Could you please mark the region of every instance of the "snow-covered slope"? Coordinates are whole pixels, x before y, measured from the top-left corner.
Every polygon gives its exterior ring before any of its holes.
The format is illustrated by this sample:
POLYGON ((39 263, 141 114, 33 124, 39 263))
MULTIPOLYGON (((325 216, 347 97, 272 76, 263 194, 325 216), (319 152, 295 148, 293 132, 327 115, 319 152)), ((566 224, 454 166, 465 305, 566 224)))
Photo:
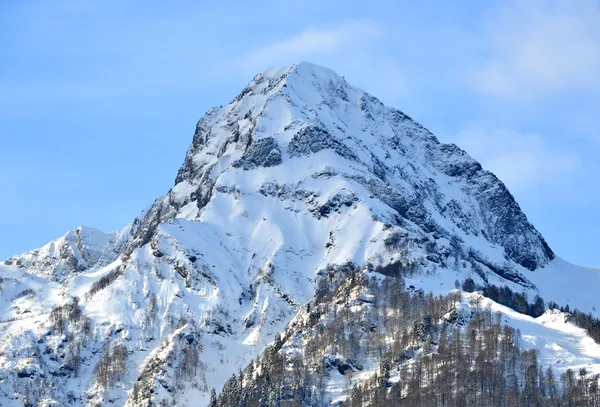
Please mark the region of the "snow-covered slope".
POLYGON ((570 265, 556 257, 537 230, 529 222, 506 187, 457 146, 443 144, 413 119, 351 85, 333 71, 306 62, 287 68, 266 71, 256 77, 229 105, 211 110, 198 123, 194 137, 172 189, 122 231, 108 235, 81 227, 33 252, 11 258, 1 265, 3 322, 0 327, 0 397, 3 405, 20 405, 24 397, 67 405, 158 405, 162 400, 184 406, 206 401, 209 387, 220 388, 229 376, 259 354, 313 295, 321 277, 349 265, 375 267, 399 260, 400 253, 425 272, 420 285, 448 293, 457 277, 473 276, 481 283, 502 283, 591 311, 594 305, 593 287, 600 287, 600 274, 570 265))
POLYGON ((114 261, 121 253, 132 229, 131 225, 127 225, 123 230, 107 234, 96 229, 83 227, 68 231, 65 235, 33 251, 12 257, 6 260, 5 265, 16 266, 36 275, 58 281, 62 281, 67 278, 99 265, 105 265, 114 261))

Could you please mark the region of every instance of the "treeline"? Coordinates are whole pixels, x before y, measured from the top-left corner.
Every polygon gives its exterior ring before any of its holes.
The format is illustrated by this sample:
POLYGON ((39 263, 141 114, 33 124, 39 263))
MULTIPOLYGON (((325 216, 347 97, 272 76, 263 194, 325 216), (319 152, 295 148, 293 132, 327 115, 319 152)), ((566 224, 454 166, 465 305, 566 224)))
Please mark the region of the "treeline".
POLYGON ((571 310, 568 305, 566 306, 560 306, 554 302, 550 302, 548 306, 550 310, 551 309, 557 309, 570 315, 570 321, 579 327, 585 329, 590 337, 596 342, 600 345, 600 319, 596 318, 590 313, 585 313, 577 309, 571 310))
POLYGON ((402 354, 406 345, 420 338, 433 338, 436 319, 452 310, 457 299, 455 294, 437 297, 419 292, 412 293, 405 289, 403 278, 385 277, 372 273, 370 277, 355 269, 337 286, 323 292, 307 305, 303 320, 292 329, 277 337, 272 345, 268 346, 263 355, 228 381, 219 396, 213 400, 212 406, 317 406, 328 405, 326 388, 328 379, 332 374, 341 374, 349 379, 352 375, 364 370, 361 361, 371 358, 378 359, 391 348, 402 354), (283 346, 296 340, 304 341, 306 346, 293 353, 282 352, 283 346))
POLYGON ((98 384, 104 388, 112 387, 121 380, 125 372, 128 352, 125 346, 121 344, 112 344, 107 343, 99 360, 95 367, 93 372, 98 384))
POLYGON ((540 316, 547 310, 543 298, 538 295, 536 295, 532 303, 529 303, 527 294, 523 292, 514 292, 507 286, 500 287, 490 284, 489 284, 482 288, 482 293, 485 297, 489 298, 498 303, 506 306, 520 313, 536 318, 540 316))
POLYGON ((65 341, 69 344, 64 348, 60 347, 56 350, 59 358, 64 361, 59 370, 56 374, 66 376, 79 375, 80 370, 83 359, 81 355, 85 340, 89 337, 92 331, 92 326, 90 318, 84 315, 80 306, 78 297, 73 297, 71 302, 55 308, 51 311, 49 318, 51 332, 56 335, 64 335, 65 341))
POLYGON ((91 299, 98 291, 102 290, 107 287, 111 284, 123 274, 125 270, 123 266, 119 266, 113 270, 108 272, 92 284, 89 290, 86 294, 86 299, 91 299))
POLYGON ((520 349, 520 332, 500 323, 500 315, 492 315, 488 308, 476 314, 465 328, 442 326, 439 332, 436 353, 420 352, 406 364, 393 352, 386 353, 381 359, 379 370, 368 382, 354 387, 349 397, 344 402, 343 407, 373 406, 422 407, 436 406, 445 407, 473 406, 516 407, 551 407, 600 406, 599 375, 590 376, 584 368, 576 372, 570 369, 558 377, 551 367, 545 368, 539 363, 537 350, 520 349))
POLYGON ((27 288, 15 296, 12 300, 15 301, 18 299, 25 297, 33 297, 35 294, 35 290, 31 288, 27 288))
MULTIPOLYGON (((537 351, 522 349, 520 332, 502 324, 501 313, 493 314, 489 308, 483 308, 466 320, 454 307, 460 300, 460 292, 438 297, 418 291, 407 290, 401 277, 376 277, 355 270, 335 288, 320 296, 320 301, 309 303, 303 318, 274 341, 259 358, 228 381, 219 395, 212 394, 210 407, 299 406, 321 407, 330 404, 328 385, 332 378, 345 382, 346 406, 409 406, 413 407, 504 406, 556 407, 569 406, 600 407, 598 376, 591 376, 584 370, 576 371, 569 370, 559 377, 551 367, 545 368, 539 364, 537 351), (352 378, 365 371, 363 365, 370 361, 378 361, 379 367, 368 380, 359 382, 352 378)), ((503 292, 504 299, 516 297, 503 292)))
POLYGON ((509 287, 505 286, 500 287, 490 284, 483 287, 476 287, 475 282, 470 278, 466 278, 461 285, 458 281, 454 284, 457 288, 461 288, 466 292, 473 292, 479 288, 484 296, 498 303, 506 306, 520 313, 528 315, 536 318, 540 316, 548 309, 555 309, 568 314, 571 322, 581 328, 585 329, 587 333, 596 343, 600 344, 600 319, 595 317, 590 313, 585 313, 577 309, 571 309, 568 305, 561 306, 555 302, 549 301, 547 309, 543 298, 538 295, 535 296, 533 303, 529 303, 527 294, 512 291, 509 287))
MULTIPOLYGON (((71 302, 64 304, 53 309, 50 314, 49 319, 51 325, 51 329, 54 333, 63 334, 68 333, 68 324, 76 324, 81 320, 83 316, 78 297, 74 297, 71 302)), ((90 320, 86 317, 84 317, 83 326, 83 330, 86 335, 89 334, 90 329, 90 320)))
POLYGON ((152 354, 144 361, 140 374, 134 382, 125 405, 130 406, 178 406, 177 397, 189 391, 188 386, 204 391, 209 391, 206 381, 206 366, 200 358, 204 348, 202 332, 194 320, 188 320, 181 316, 172 326, 174 334, 166 337, 152 354), (173 372, 172 377, 166 367, 171 367, 173 372))

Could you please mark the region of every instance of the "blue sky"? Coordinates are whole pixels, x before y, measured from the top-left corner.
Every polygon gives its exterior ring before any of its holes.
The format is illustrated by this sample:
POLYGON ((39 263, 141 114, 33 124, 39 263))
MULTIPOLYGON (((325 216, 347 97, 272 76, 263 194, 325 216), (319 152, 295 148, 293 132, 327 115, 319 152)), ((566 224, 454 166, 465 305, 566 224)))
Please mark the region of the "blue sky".
POLYGON ((600 267, 600 182, 600 120, 600 3, 596 1, 474 1, 452 2, 276 1, 173 2, 113 0, 96 2, 66 1, 0 2, 0 258, 33 249, 81 224, 109 231, 120 228, 171 187, 192 137, 196 121, 212 106, 228 103, 259 70, 306 60, 331 67, 350 82, 414 117, 446 142, 456 142, 506 182, 527 215, 561 257, 578 264, 600 267))

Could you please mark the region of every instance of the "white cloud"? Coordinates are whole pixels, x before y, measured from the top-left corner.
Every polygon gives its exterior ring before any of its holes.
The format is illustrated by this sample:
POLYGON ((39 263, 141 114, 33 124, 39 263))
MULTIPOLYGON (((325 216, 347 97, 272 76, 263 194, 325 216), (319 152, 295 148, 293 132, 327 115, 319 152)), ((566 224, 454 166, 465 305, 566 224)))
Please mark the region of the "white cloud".
POLYGON ((559 146, 554 145, 551 141, 536 133, 522 133, 504 130, 487 130, 480 127, 472 126, 458 135, 452 140, 483 165, 485 169, 492 171, 511 189, 520 190, 545 183, 553 183, 577 172, 581 167, 581 161, 578 155, 570 152, 566 152, 559 146))
POLYGON ((600 90, 600 77, 596 74, 600 69, 600 3, 593 0, 557 0, 525 2, 516 1, 496 14, 490 23, 490 35, 485 42, 485 48, 490 52, 486 62, 470 73, 470 80, 476 89, 484 93, 514 99, 526 99, 540 97, 553 92, 559 92, 600 90))
POLYGON ((236 70, 242 69, 246 75, 255 74, 269 67, 290 65, 302 61, 308 61, 328 67, 345 77, 352 85, 360 87, 381 99, 385 103, 394 104, 401 96, 405 96, 410 92, 398 60, 389 56, 389 51, 384 44, 390 38, 383 28, 371 21, 348 21, 343 23, 326 27, 308 27, 295 34, 263 46, 233 63, 236 70))
POLYGON ((310 27, 305 29, 293 36, 268 44, 243 58, 243 64, 250 69, 262 69, 270 65, 286 65, 300 61, 333 54, 341 51, 359 47, 376 39, 381 33, 380 28, 374 23, 367 21, 352 21, 330 27, 322 28, 310 27))

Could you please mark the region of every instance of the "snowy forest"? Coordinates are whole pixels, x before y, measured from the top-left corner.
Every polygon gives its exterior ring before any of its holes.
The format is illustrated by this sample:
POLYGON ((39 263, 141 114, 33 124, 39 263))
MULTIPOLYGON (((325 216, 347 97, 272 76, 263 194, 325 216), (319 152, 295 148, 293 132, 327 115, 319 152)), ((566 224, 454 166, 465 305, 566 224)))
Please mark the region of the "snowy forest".
MULTIPOLYGON (((479 294, 470 295, 469 304, 462 303, 463 292, 459 289, 449 295, 437 297, 406 286, 401 275, 383 277, 378 273, 354 270, 329 293, 325 288, 306 307, 303 317, 293 321, 285 332, 255 361, 228 381, 219 395, 212 391, 210 407, 257 406, 314 406, 337 405, 347 407, 370 406, 452 407, 467 406, 495 407, 506 406, 600 406, 599 376, 587 374, 585 368, 575 371, 570 368, 558 375, 553 366, 542 366, 536 350, 522 347, 520 332, 503 323, 501 313, 495 313, 481 303, 483 298, 479 294), (343 388, 337 392, 350 395, 337 401, 327 397, 332 391, 331 384, 334 377, 342 377, 343 388), (375 370, 368 368, 376 362, 375 370)), ((537 299, 527 308, 537 313, 544 308, 543 300, 537 299)), ((510 289, 499 290, 495 286, 491 292, 504 291, 506 302, 515 296, 510 289)), ((471 282, 467 281, 459 286, 469 288, 471 282)), ((519 293, 517 303, 523 302, 519 293)))

